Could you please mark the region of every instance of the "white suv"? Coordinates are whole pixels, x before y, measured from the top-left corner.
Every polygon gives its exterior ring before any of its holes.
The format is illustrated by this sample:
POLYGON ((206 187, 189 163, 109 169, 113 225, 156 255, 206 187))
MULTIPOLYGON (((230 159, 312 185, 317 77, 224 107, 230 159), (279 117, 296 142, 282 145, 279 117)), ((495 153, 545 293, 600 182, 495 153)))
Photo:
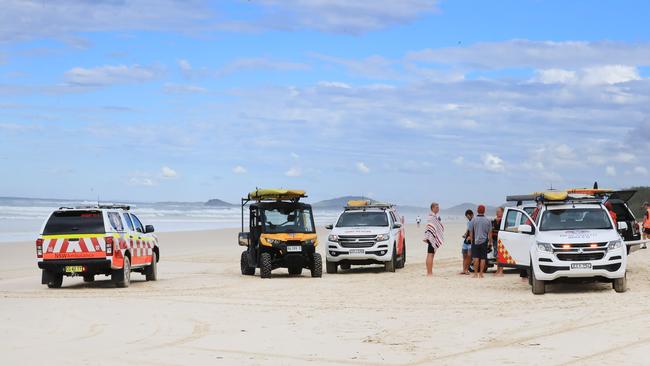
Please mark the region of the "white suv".
POLYGON ((399 217, 394 206, 389 204, 372 203, 365 201, 350 201, 343 212, 339 215, 335 224, 325 226, 331 230, 327 243, 326 268, 327 273, 336 273, 339 266, 343 269, 348 269, 353 265, 383 264, 386 271, 393 272, 398 268, 403 268, 406 261, 406 252, 405 233, 403 225, 403 218, 399 217))
POLYGON ((613 221, 609 213, 602 203, 602 199, 581 197, 576 199, 569 197, 561 200, 541 200, 534 218, 521 208, 515 207, 506 207, 498 238, 498 261, 501 266, 518 268, 527 270, 533 294, 544 294, 546 282, 562 278, 589 278, 611 282, 616 292, 625 292, 626 285, 627 250, 619 230, 627 230, 626 223, 613 221))

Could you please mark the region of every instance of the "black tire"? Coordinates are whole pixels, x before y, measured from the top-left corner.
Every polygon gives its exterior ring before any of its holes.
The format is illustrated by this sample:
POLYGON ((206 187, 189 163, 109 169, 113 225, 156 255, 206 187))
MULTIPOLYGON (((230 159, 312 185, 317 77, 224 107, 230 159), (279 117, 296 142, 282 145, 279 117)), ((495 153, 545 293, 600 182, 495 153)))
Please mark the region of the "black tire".
POLYGON ((536 295, 541 295, 545 294, 545 289, 546 285, 545 281, 540 280, 536 279, 533 268, 531 268, 530 273, 530 279, 532 286, 532 293, 536 295))
POLYGON ((335 274, 337 273, 338 265, 336 262, 330 262, 326 260, 326 272, 329 274, 335 274))
POLYGON ((406 244, 404 241, 404 246, 402 254, 397 262, 397 266, 395 266, 399 269, 401 269, 405 267, 406 259, 406 244))
POLYGON ((248 255, 248 251, 243 251, 241 255, 240 263, 241 271, 242 275, 246 275, 251 276, 255 274, 255 267, 251 267, 249 264, 248 260, 249 256, 248 255))
POLYGON ((613 289, 618 293, 622 293, 626 292, 627 288, 626 271, 624 275, 622 278, 616 279, 613 282, 613 289))
POLYGON ((128 256, 124 256, 124 261, 123 268, 119 270, 114 270, 112 274, 112 279, 116 286, 120 288, 125 288, 129 287, 130 283, 130 279, 131 269, 130 260, 128 256))
POLYGON ((62 286, 63 278, 63 274, 53 273, 50 272, 47 284, 48 288, 59 288, 62 286))
MULTIPOLYGON (((530 269, 525 272, 527 275, 529 285, 532 286, 532 276, 531 274, 532 270, 530 269)), ((524 271, 522 271, 520 275, 520 277, 523 277, 524 271)))
POLYGON ((261 253, 260 258, 260 274, 261 278, 269 278, 271 277, 272 265, 272 258, 270 253, 261 253))
POLYGON ((84 275, 83 278, 83 282, 88 283, 94 282, 94 275, 84 275))
POLYGON ((302 273, 302 268, 300 267, 289 267, 288 270, 289 274, 292 275, 301 275, 302 273))
POLYGON ((147 281, 156 281, 157 279, 157 261, 158 261, 156 252, 153 252, 152 257, 152 263, 148 266, 146 268, 144 273, 147 281))
POLYGON ((395 272, 396 268, 397 261, 396 256, 396 250, 394 246, 391 258, 392 259, 387 262, 385 262, 385 271, 388 272, 395 272))
POLYGON ((318 278, 322 277, 322 258, 320 254, 318 253, 314 253, 310 270, 311 270, 311 277, 318 278))
POLYGON ((342 270, 350 270, 351 268, 351 264, 349 263, 343 263, 339 265, 342 270))

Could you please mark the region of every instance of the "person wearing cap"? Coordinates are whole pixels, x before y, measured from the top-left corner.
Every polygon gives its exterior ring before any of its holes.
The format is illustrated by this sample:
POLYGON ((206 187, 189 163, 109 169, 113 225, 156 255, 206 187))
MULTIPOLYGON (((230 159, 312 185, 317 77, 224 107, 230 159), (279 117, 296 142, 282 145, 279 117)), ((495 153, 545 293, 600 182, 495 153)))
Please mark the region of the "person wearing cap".
POLYGON ((484 278, 483 274, 486 268, 488 245, 490 241, 492 226, 491 221, 485 217, 485 211, 486 209, 484 205, 479 205, 477 208, 477 216, 470 221, 469 228, 470 237, 472 245, 471 252, 474 265, 474 272, 473 277, 484 278))

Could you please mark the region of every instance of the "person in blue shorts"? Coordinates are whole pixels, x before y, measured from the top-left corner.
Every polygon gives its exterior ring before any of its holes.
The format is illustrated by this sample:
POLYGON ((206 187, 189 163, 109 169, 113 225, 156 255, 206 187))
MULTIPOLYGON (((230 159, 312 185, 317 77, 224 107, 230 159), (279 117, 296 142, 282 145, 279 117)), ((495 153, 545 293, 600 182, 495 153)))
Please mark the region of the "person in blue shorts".
POLYGON ((470 229, 470 224, 469 224, 474 216, 473 210, 468 209, 465 213, 465 217, 466 217, 468 221, 467 225, 467 229, 463 236, 462 250, 461 250, 463 261, 462 260, 463 265, 461 275, 470 275, 469 268, 471 261, 471 245, 469 227, 470 229))

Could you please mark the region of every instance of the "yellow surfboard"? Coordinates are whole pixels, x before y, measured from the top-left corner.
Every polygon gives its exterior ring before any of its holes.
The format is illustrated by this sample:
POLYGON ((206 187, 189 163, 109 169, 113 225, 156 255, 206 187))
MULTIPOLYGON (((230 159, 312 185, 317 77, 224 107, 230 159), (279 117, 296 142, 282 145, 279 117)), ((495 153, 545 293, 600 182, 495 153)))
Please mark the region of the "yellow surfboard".
POLYGON ((545 191, 543 192, 537 192, 533 193, 533 195, 538 196, 542 196, 545 200, 552 201, 562 201, 567 199, 568 197, 568 192, 566 191, 545 191))
POLYGON ((248 198, 254 200, 290 200, 305 197, 307 193, 303 190, 289 189, 258 189, 249 193, 248 198))

